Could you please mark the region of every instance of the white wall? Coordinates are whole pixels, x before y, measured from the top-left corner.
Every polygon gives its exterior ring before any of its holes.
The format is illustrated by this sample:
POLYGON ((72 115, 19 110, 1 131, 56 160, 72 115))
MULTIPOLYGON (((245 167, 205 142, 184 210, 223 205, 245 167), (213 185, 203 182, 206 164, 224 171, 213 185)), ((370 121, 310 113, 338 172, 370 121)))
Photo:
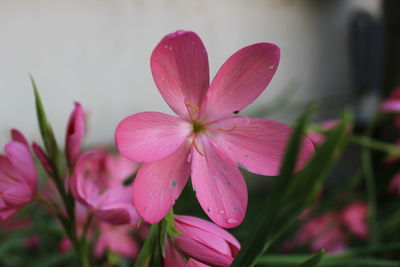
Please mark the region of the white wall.
POLYGON ((150 110, 170 112, 157 90, 151 78, 149 63, 151 51, 164 35, 179 29, 193 29, 200 35, 208 49, 212 74, 214 74, 227 57, 242 47, 257 42, 267 41, 277 43, 282 49, 281 64, 275 77, 267 90, 252 106, 256 108, 273 101, 273 97, 290 84, 295 84, 296 98, 307 99, 329 95, 339 95, 345 99, 351 90, 346 50, 347 45, 346 28, 349 16, 354 9, 363 7, 379 15, 379 0, 312 1, 308 0, 247 0, 94 0, 0 0, 0 147, 8 140, 8 128, 15 127, 22 130, 30 139, 39 140, 34 111, 33 96, 27 73, 32 73, 37 81, 49 117, 61 142, 64 134, 65 125, 74 100, 79 100, 90 113, 90 131, 87 140, 89 144, 112 142, 114 129, 117 123, 126 116, 136 112, 150 110))

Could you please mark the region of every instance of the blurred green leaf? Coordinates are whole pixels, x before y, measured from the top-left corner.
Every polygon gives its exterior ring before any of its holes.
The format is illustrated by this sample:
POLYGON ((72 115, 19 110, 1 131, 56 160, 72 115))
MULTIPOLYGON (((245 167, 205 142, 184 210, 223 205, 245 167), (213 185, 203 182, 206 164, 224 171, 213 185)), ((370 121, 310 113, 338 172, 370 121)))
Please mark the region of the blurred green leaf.
POLYGON ((320 146, 314 156, 306 167, 301 172, 294 174, 294 170, 298 151, 302 136, 314 108, 314 106, 310 106, 300 118, 290 140, 280 174, 276 179, 273 185, 270 193, 266 196, 264 205, 260 205, 260 211, 257 218, 247 218, 254 222, 251 230, 243 244, 242 248, 232 266, 253 266, 259 256, 267 250, 271 243, 285 231, 296 219, 306 207, 310 205, 318 192, 323 180, 337 158, 339 152, 345 144, 346 138, 346 132, 352 121, 352 114, 349 112, 344 113, 340 124, 330 132, 326 139, 325 143, 320 146))
POLYGON ((324 251, 320 251, 320 252, 316 254, 309 259, 302 263, 303 264, 298 265, 298 267, 317 267, 321 261, 321 260, 325 253, 324 251))

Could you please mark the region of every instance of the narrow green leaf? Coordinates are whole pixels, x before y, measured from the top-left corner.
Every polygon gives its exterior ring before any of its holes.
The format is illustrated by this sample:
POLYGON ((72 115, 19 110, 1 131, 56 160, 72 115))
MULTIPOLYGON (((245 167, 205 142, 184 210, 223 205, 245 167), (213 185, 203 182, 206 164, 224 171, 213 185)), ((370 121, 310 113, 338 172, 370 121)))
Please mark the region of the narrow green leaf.
POLYGON ((304 170, 296 174, 293 173, 296 159, 292 154, 297 154, 302 136, 302 132, 305 128, 312 110, 311 106, 300 118, 288 146, 281 173, 276 179, 268 196, 266 197, 264 205, 260 205, 260 211, 256 218, 246 218, 254 222, 247 238, 244 242, 242 248, 232 266, 254 266, 258 256, 265 252, 273 241, 278 237, 292 224, 305 208, 311 204, 317 193, 325 177, 337 158, 340 151, 346 140, 346 132, 352 120, 352 114, 349 112, 345 113, 340 124, 327 136, 325 143, 321 145, 316 153, 304 170))
POLYGON ((157 243, 159 239, 159 225, 154 223, 151 227, 148 235, 145 242, 140 251, 140 253, 136 260, 135 259, 134 267, 144 267, 151 266, 149 265, 152 260, 152 258, 158 245, 157 243))
POLYGON ((58 147, 54 135, 52 128, 48 122, 46 114, 43 106, 41 100, 34 78, 30 74, 30 78, 34 92, 37 117, 40 131, 46 151, 48 156, 52 162, 52 164, 57 164, 58 159, 58 147))
POLYGON ((324 251, 320 251, 320 252, 316 254, 309 259, 302 263, 303 264, 298 265, 298 267, 315 267, 319 266, 320 263, 325 252, 324 251))

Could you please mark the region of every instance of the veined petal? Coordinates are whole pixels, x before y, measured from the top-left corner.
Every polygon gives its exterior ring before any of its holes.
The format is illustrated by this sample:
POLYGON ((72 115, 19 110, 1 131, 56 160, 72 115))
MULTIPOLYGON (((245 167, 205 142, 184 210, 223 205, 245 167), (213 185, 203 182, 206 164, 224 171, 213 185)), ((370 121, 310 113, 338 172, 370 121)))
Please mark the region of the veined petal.
POLYGON ((176 236, 174 239, 175 245, 184 253, 190 257, 194 259, 213 266, 230 266, 233 260, 233 258, 231 255, 223 254, 199 242, 198 242, 191 238, 186 236, 176 236))
POLYGON ((209 68, 207 52, 200 38, 194 32, 186 31, 178 31, 164 37, 154 50, 151 56, 151 68, 154 80, 162 96, 175 113, 182 117, 188 117, 187 104, 193 105, 200 107, 201 102, 207 91, 209 84, 209 68))
POLYGON ((143 164, 139 170, 133 184, 133 196, 134 204, 140 216, 147 222, 152 223, 156 223, 162 219, 170 210, 183 189, 190 174, 190 165, 187 160, 189 149, 188 144, 183 144, 180 148, 170 155, 158 161, 143 164))
POLYGON ((189 123, 180 118, 157 112, 145 112, 132 115, 126 118, 117 126, 115 134, 116 145, 120 153, 124 156, 136 162, 152 162, 163 158, 169 155, 176 150, 185 140, 190 134, 191 129, 189 123))
MULTIPOLYGON (((278 175, 286 149, 287 143, 291 135, 292 128, 285 124, 271 120, 250 118, 242 116, 236 116, 211 125, 215 129, 215 133, 212 139, 218 146, 218 148, 231 158, 234 162, 238 163, 249 171, 253 173, 270 176, 274 176, 278 175)), ((314 152, 314 147, 311 141, 306 137, 304 137, 301 149, 298 158, 296 170, 301 170, 308 161, 314 152)))
POLYGON ((271 80, 278 67, 280 56, 280 49, 276 45, 268 43, 258 43, 243 48, 238 51, 227 60, 220 69, 211 84, 206 96, 206 101, 202 104, 203 115, 200 115, 207 120, 218 119, 239 111, 246 107, 256 99, 265 89, 271 80))
POLYGON ((231 228, 239 225, 242 221, 244 217, 247 205, 247 187, 242 175, 234 162, 218 150, 205 139, 198 141, 199 150, 203 152, 203 155, 194 150, 192 160, 192 182, 197 198, 206 214, 219 226, 227 228, 231 228))

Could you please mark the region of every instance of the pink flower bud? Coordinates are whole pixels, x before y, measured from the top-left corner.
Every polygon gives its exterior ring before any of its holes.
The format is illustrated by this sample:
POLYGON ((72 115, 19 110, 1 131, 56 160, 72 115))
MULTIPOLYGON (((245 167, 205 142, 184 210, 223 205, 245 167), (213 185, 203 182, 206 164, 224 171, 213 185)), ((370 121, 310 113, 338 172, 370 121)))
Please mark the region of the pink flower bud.
POLYGON ((70 116, 69 121, 67 126, 65 144, 65 151, 68 163, 70 166, 74 166, 76 161, 80 154, 81 143, 82 143, 85 133, 85 115, 80 103, 75 102, 75 107, 73 111, 70 116))
MULTIPOLYGON (((178 235, 173 238, 173 240, 175 247, 188 257, 195 261, 191 266, 205 266, 203 265, 193 265, 199 262, 213 266, 229 266, 233 261, 240 249, 240 244, 233 236, 223 229, 212 223, 205 220, 189 216, 179 216, 174 216, 175 228, 183 235, 178 235)), ((167 247, 166 257, 164 261, 166 266, 178 266, 173 262, 180 260, 176 253, 172 251, 170 245, 166 243, 167 247)))
POLYGON ((36 156, 39 160, 44 169, 49 173, 52 173, 53 171, 51 164, 47 156, 43 150, 39 145, 34 142, 32 145, 32 149, 36 156))

